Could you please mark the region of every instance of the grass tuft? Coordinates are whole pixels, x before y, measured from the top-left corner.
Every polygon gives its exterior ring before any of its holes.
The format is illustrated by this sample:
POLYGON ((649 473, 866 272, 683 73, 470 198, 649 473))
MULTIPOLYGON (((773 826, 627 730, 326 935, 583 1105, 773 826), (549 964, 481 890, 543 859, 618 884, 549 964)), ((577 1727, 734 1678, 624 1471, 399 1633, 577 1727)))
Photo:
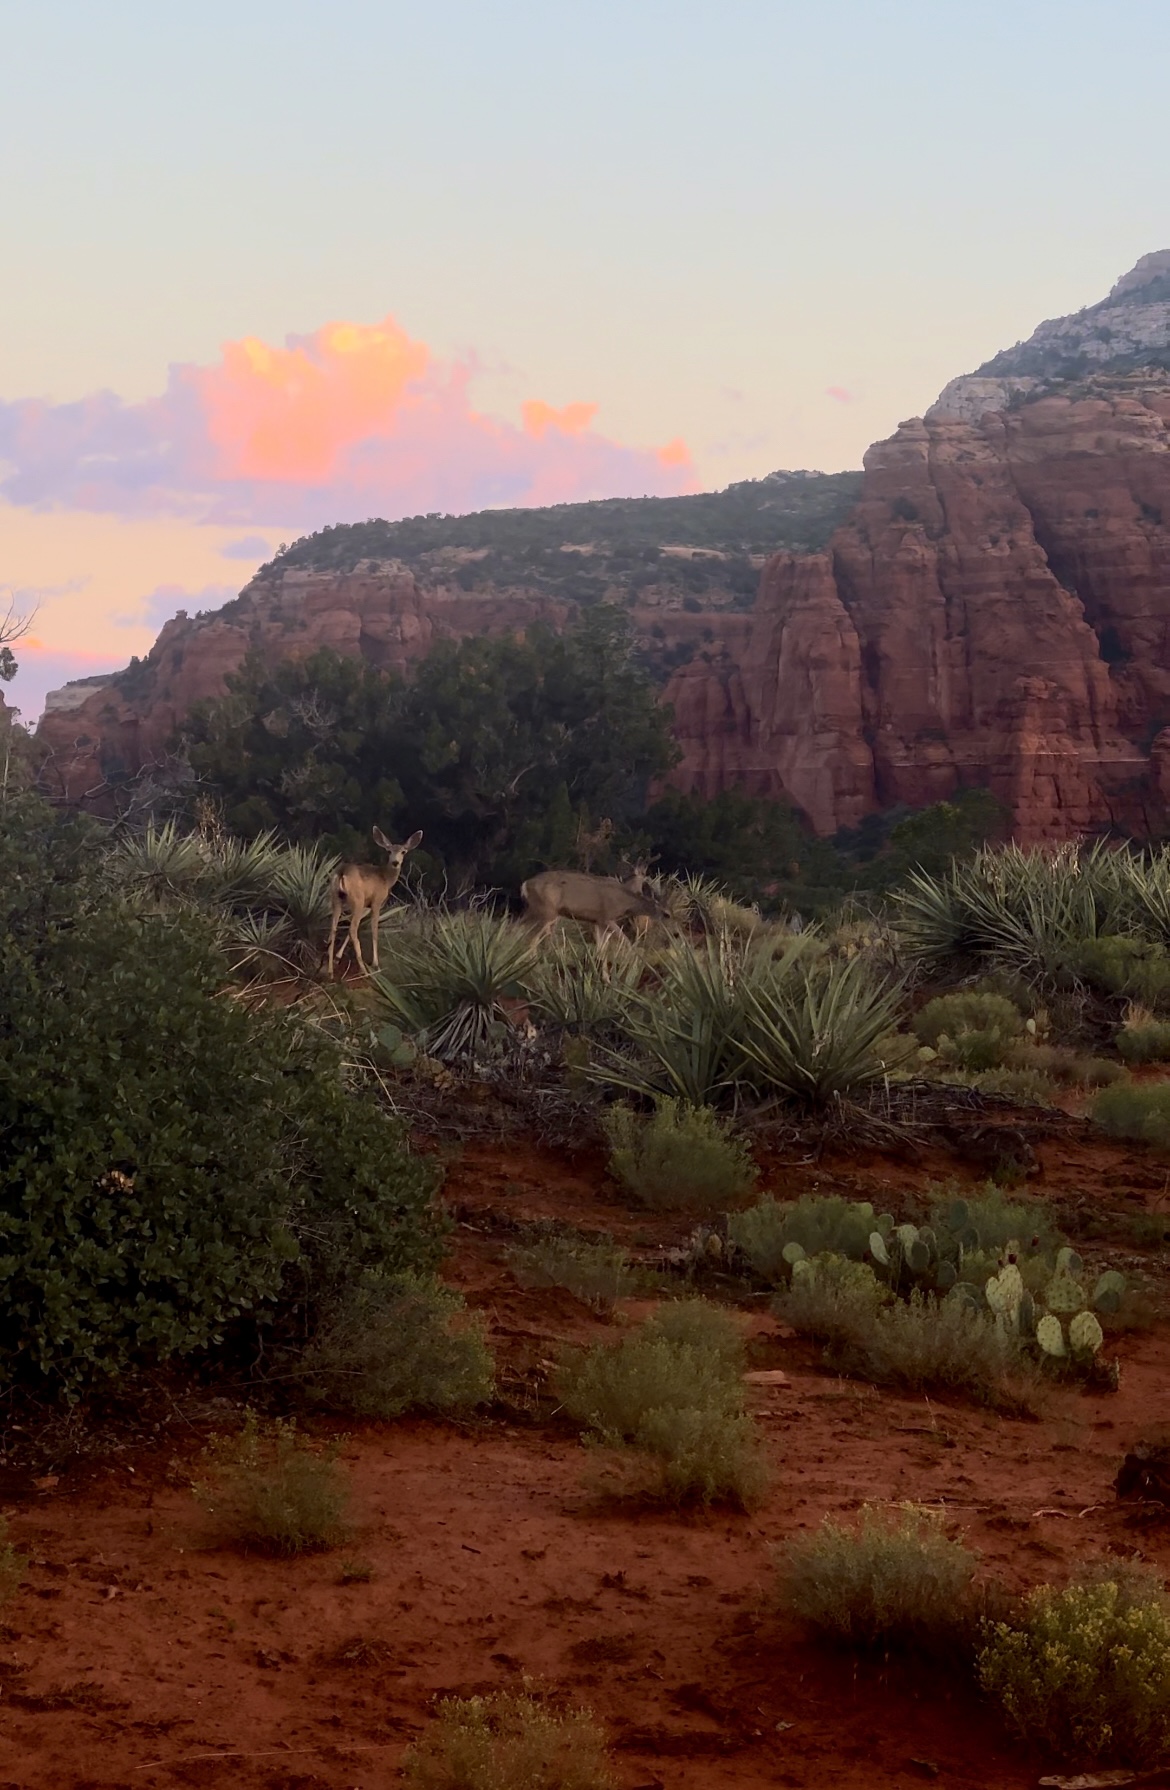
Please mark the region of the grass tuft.
POLYGON ((588 1710, 556 1711, 526 1692, 441 1700, 430 1732, 408 1750, 403 1762, 405 1782, 416 1790, 612 1790, 614 1781, 607 1766, 603 1735, 588 1710))

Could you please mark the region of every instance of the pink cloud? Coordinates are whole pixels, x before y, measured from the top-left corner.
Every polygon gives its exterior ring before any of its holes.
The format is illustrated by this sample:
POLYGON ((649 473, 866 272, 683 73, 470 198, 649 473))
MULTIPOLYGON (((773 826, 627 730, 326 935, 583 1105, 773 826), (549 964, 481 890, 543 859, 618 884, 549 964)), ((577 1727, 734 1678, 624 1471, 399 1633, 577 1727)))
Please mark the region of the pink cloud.
POLYGON ((468 396, 474 361, 441 362, 389 317, 374 326, 335 322, 275 349, 253 337, 227 344, 215 366, 173 366, 163 394, 132 404, 107 391, 65 405, 33 400, 0 402, 0 495, 20 505, 113 512, 124 515, 179 514, 200 522, 313 526, 371 516, 544 504, 617 495, 667 495, 694 487, 689 451, 679 439, 657 450, 624 446, 595 430, 596 404, 574 403, 556 408, 534 398, 523 405, 520 425, 476 411, 468 396))
POLYGON ((847 404, 856 401, 856 396, 845 387, 838 385, 834 385, 826 388, 826 395, 841 403, 847 404))

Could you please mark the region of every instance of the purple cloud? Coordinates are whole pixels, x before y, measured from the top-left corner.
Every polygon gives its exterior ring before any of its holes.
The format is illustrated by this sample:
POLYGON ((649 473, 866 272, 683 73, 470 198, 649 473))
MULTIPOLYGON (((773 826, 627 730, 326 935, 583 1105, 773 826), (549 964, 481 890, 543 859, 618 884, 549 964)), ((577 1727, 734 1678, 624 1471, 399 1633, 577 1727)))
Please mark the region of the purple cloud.
POLYGON ((222 556, 232 559, 265 562, 271 555, 272 549, 268 540, 258 534, 248 534, 225 544, 219 550, 222 556))

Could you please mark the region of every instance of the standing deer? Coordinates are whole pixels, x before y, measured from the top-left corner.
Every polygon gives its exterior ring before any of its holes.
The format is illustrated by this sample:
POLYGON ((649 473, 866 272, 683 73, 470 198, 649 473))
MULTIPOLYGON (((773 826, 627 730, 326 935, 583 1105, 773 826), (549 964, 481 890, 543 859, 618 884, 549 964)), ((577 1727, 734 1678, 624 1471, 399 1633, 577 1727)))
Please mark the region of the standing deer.
POLYGON ((334 881, 332 893, 332 917, 328 953, 328 971, 333 976, 336 934, 343 909, 348 906, 351 914, 347 940, 343 942, 338 958, 344 954, 346 942, 350 944, 361 972, 367 973, 360 946, 359 931, 360 923, 366 912, 370 913, 372 941, 372 968, 378 970, 378 937, 381 909, 400 875, 405 856, 422 842, 422 830, 416 830, 404 844, 394 844, 378 827, 373 827, 373 840, 389 856, 385 865, 349 862, 342 866, 334 881))
POLYGON ((528 879, 521 888, 528 915, 537 927, 534 943, 538 943, 548 936, 559 918, 569 918, 592 926, 598 951, 610 934, 616 932, 625 919, 635 916, 662 918, 665 910, 656 895, 646 887, 646 867, 640 864, 625 880, 583 872, 548 870, 528 879))

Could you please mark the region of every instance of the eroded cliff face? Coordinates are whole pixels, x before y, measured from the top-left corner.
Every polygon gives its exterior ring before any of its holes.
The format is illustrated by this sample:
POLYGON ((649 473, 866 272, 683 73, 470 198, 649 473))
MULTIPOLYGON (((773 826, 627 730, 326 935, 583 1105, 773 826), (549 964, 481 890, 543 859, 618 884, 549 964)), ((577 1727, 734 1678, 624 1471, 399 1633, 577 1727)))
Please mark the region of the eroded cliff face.
MULTIPOLYGON (((679 665, 666 688, 683 757, 671 781, 709 797, 730 786, 797 804, 823 835, 894 804, 927 805, 968 786, 988 786, 1006 806, 1021 841, 1060 839, 1112 825, 1140 834, 1170 829, 1170 252, 1146 257, 1099 306, 1041 326, 1030 340, 948 386, 932 409, 868 451, 860 500, 823 553, 779 553, 766 563, 751 614, 632 600, 635 627, 645 644, 679 665)), ((307 655, 323 645, 401 671, 439 639, 522 630, 536 618, 560 626, 572 606, 519 586, 467 592, 386 563, 350 572, 290 570, 252 586, 218 616, 169 622, 143 669, 57 694, 40 728, 62 789, 75 796, 156 759, 194 702, 218 695, 251 646, 273 656, 307 655)))
POLYGON ((1141 832, 1165 826, 1170 727, 1170 528, 1170 378, 1096 376, 1072 394, 1037 397, 966 422, 935 413, 907 423, 868 453, 862 499, 823 557, 777 556, 764 571, 748 656, 686 667, 670 683, 684 756, 675 781, 708 794, 732 781, 798 801, 821 833, 893 804, 926 805, 967 786, 987 786, 1006 804, 1021 840, 1060 838, 1114 823, 1141 832), (707 747, 696 719, 715 716, 714 743, 707 747))

